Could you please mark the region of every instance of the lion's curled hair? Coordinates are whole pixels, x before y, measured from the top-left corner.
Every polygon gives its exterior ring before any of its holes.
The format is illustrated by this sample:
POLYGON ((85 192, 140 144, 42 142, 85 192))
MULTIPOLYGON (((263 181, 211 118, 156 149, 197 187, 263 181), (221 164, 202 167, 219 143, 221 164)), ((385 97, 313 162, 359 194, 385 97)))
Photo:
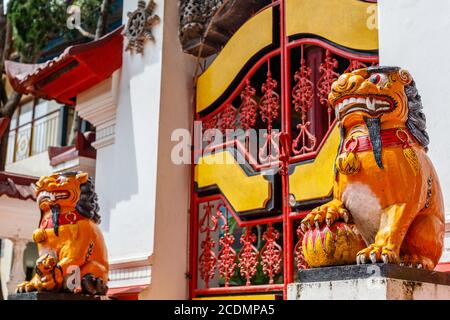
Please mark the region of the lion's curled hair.
POLYGON ((408 115, 407 126, 411 133, 424 148, 428 151, 429 136, 426 130, 426 119, 425 115, 422 110, 423 108, 422 102, 414 81, 412 81, 409 85, 405 87, 405 93, 407 97, 408 101, 408 115))
POLYGON ((99 210, 98 199, 95 189, 94 180, 90 176, 88 181, 80 186, 80 197, 77 203, 76 208, 79 213, 83 216, 87 218, 91 219, 98 224, 100 223, 101 219, 100 215, 98 214, 99 210))

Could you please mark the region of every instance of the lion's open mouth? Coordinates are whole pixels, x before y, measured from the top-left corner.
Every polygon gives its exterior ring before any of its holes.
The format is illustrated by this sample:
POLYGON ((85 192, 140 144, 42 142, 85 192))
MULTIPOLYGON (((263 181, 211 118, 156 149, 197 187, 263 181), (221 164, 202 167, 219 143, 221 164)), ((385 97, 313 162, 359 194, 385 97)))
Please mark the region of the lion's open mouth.
POLYGON ((44 201, 54 201, 62 199, 66 199, 69 198, 70 194, 68 191, 60 191, 54 192, 42 191, 38 194, 37 199, 38 203, 40 203, 44 201))
POLYGON ((395 101, 389 97, 385 96, 349 96, 340 97, 335 103, 335 111, 338 118, 342 119, 342 117, 350 113, 358 111, 366 112, 371 116, 378 116, 383 113, 391 112, 395 107, 395 101))

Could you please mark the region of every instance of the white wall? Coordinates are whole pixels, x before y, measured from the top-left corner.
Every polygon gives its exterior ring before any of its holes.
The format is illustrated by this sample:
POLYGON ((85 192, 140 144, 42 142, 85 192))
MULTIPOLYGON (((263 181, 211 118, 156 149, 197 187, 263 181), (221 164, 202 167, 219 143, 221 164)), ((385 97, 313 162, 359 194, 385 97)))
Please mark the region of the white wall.
POLYGON ((400 66, 409 70, 414 78, 422 99, 427 120, 428 131, 431 141, 429 148, 429 154, 434 164, 438 174, 444 196, 447 221, 450 221, 450 147, 448 138, 450 134, 450 67, 448 56, 450 45, 449 39, 450 33, 450 0, 379 0, 379 30, 380 64, 400 66))
MULTIPOLYGON (((124 52, 121 72, 114 144, 97 150, 96 185, 102 217, 102 228, 107 244, 110 263, 126 264, 131 261, 139 261, 151 256, 151 285, 141 294, 140 299, 184 299, 188 297, 188 282, 185 276, 188 266, 187 254, 189 217, 190 165, 178 166, 173 165, 170 157, 172 148, 171 135, 172 131, 179 128, 191 129, 193 113, 193 84, 194 60, 183 53, 178 40, 178 1, 157 1, 156 13, 162 20, 152 29, 156 42, 147 42, 143 56, 124 52)), ((124 24, 128 21, 126 14, 136 8, 137 0, 124 2, 124 24)))
POLYGON ((53 173, 53 169, 50 165, 49 156, 47 151, 41 153, 19 161, 10 164, 5 167, 7 172, 33 176, 38 177, 46 175, 49 175, 53 173))
MULTIPOLYGON (((158 24, 152 29, 157 42, 147 42, 144 55, 124 53, 117 112, 115 144, 97 151, 96 181, 102 217, 102 227, 108 247, 110 262, 121 261, 125 259, 137 259, 151 256, 153 249, 154 221, 156 187, 159 116, 162 51, 162 24, 158 24)), ((128 21, 127 12, 137 9, 137 0, 128 0, 124 2, 123 15, 123 21, 128 21)), ((162 17, 163 5, 160 1, 156 8, 156 13, 162 17)))
MULTIPOLYGON (((178 1, 164 1, 164 20, 163 59, 160 114, 159 124, 158 167, 156 202, 154 251, 152 271, 152 282, 149 288, 140 295, 140 299, 188 299, 188 281, 185 275, 188 270, 188 240, 190 192, 190 176, 191 168, 190 164, 182 165, 173 165, 171 158, 171 151, 176 142, 171 142, 172 132, 176 129, 182 128, 190 131, 193 124, 194 94, 194 83, 193 78, 195 63, 195 59, 184 53, 178 40, 178 1)), ((157 3, 162 6, 162 0, 157 3)))

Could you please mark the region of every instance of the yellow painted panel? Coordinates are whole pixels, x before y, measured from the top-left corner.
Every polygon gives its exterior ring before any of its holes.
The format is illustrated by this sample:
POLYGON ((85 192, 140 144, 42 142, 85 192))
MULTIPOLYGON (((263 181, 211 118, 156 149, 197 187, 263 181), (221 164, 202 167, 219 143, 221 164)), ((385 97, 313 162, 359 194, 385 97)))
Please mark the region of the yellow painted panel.
POLYGON ((376 4, 364 2, 357 0, 286 0, 286 27, 288 35, 306 33, 318 35, 322 37, 345 47, 360 50, 374 50, 378 49, 378 42, 377 17, 376 4))
POLYGON ((316 158, 313 162, 302 164, 297 166, 289 178, 290 184, 290 191, 295 197, 297 201, 303 201, 312 200, 329 196, 331 193, 333 188, 334 174, 334 164, 340 141, 340 133, 337 125, 332 131, 316 158))
POLYGON ((233 295, 227 296, 223 296, 205 297, 195 298, 192 300, 276 300, 276 295, 271 294, 273 295, 245 295, 231 296, 233 295))
POLYGON ((197 85, 197 113, 205 109, 218 99, 229 86, 244 66, 253 56, 264 48, 271 44, 273 39, 272 34, 272 8, 268 8, 247 21, 233 36, 205 72, 199 77, 197 85))
POLYGON ((236 161, 232 154, 228 151, 224 151, 213 154, 207 155, 201 158, 195 169, 196 182, 200 188, 217 185, 223 194, 236 211, 239 212, 264 208, 271 195, 271 187, 269 182, 260 175, 248 176, 236 161))

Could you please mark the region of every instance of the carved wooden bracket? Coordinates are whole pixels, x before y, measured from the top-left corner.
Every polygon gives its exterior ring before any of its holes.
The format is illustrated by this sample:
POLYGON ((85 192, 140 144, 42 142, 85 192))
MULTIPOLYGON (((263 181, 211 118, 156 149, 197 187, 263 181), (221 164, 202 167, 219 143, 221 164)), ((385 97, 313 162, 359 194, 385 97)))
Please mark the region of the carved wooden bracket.
POLYGON ((179 5, 180 15, 179 36, 184 52, 197 56, 206 57, 219 52, 236 30, 246 21, 259 9, 265 5, 268 1, 248 0, 231 0, 227 1, 221 0, 180 0, 179 5))

